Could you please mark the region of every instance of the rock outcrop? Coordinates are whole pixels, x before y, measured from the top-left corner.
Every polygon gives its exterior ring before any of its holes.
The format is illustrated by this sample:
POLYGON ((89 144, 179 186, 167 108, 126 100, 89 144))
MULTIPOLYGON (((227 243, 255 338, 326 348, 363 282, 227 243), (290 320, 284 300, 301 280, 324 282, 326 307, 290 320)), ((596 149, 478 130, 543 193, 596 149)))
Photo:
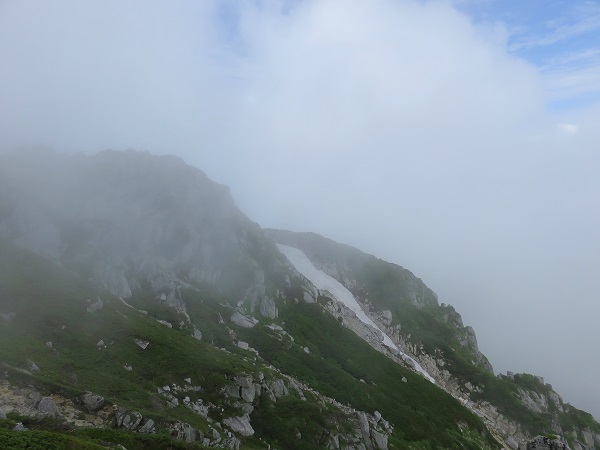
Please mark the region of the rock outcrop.
POLYGON ((560 440, 541 436, 538 436, 531 441, 526 444, 526 450, 567 450, 568 448, 566 444, 560 440))

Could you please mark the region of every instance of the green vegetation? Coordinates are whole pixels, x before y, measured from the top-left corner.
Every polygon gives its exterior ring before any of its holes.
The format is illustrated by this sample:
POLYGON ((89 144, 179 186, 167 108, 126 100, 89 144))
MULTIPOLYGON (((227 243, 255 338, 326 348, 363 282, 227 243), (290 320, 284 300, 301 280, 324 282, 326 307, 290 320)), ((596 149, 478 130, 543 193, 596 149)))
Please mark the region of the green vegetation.
POLYGON ((260 408, 252 416, 252 421, 257 431, 258 436, 268 438, 274 447, 295 450, 308 450, 324 447, 327 441, 328 431, 332 431, 336 423, 336 417, 340 414, 331 410, 327 410, 313 402, 303 401, 298 398, 291 396, 281 398, 274 404, 266 395, 261 401, 260 408))
POLYGON ((54 419, 43 419, 27 417, 9 416, 9 418, 0 420, 0 448, 15 450, 23 449, 34 450, 95 450, 104 449, 120 444, 124 446, 129 450, 183 450, 202 449, 206 447, 195 444, 187 444, 172 438, 167 434, 161 433, 152 435, 136 433, 122 430, 96 429, 89 428, 83 429, 75 429, 54 419), (17 422, 21 422, 28 429, 25 431, 12 431, 17 422))
POLYGON ((360 410, 371 412, 377 410, 396 427, 392 440, 400 449, 421 441, 448 448, 461 448, 461 441, 450 432, 457 430, 459 421, 478 432, 484 445, 494 447, 495 443, 479 419, 467 410, 449 395, 417 374, 400 366, 376 351, 351 331, 341 325, 318 305, 288 302, 286 306, 280 305, 280 317, 285 324, 286 331, 295 337, 294 342, 263 326, 235 331, 251 343, 265 359, 283 371, 303 380, 316 390, 360 410), (310 354, 303 350, 304 346, 310 348, 310 354), (402 382, 404 376, 409 382, 402 382))
MULTIPOLYGON (((183 406, 166 409, 156 387, 174 383, 182 385, 185 377, 202 387, 202 399, 225 409, 210 410, 213 420, 240 414, 239 407, 225 401, 221 390, 235 375, 264 373, 268 378, 274 375, 268 364, 307 383, 310 387, 356 409, 372 413, 378 410, 395 428, 389 439, 390 449, 493 448, 499 447, 478 418, 438 387, 379 353, 332 317, 319 305, 293 301, 304 294, 298 278, 285 285, 283 272, 266 268, 266 293, 278 299, 279 317, 277 321, 291 336, 270 329, 265 319, 253 329, 242 329, 229 322, 243 283, 226 289, 208 284, 180 290, 190 316, 203 335, 202 341, 193 338, 190 325, 179 326, 184 317, 161 304, 147 286, 128 300, 135 308, 90 285, 85 279, 39 257, 0 241, 0 311, 17 313, 11 321, 0 321, 0 360, 6 365, 11 383, 30 383, 43 392, 55 392, 71 398, 88 389, 105 397, 108 401, 135 410, 159 424, 158 433, 150 436, 112 429, 75 429, 48 422, 27 421, 28 432, 13 432, 15 417, 0 422, 0 448, 52 448, 95 449, 107 442, 119 443, 130 449, 186 449, 195 447, 171 440, 163 425, 178 419, 206 433, 208 421, 183 406), (260 357, 238 348, 235 343, 240 338, 259 351, 260 357), (31 360, 42 370, 26 375, 10 368, 28 369, 31 360), (92 313, 86 309, 100 298, 104 307, 92 313), (145 351, 136 344, 136 339, 150 342, 145 351), (158 323, 155 319, 168 320, 174 328, 158 323), (134 308, 148 311, 147 316, 134 308)), ((438 304, 424 285, 418 283, 422 304, 417 307, 411 299, 412 273, 390 265, 380 262, 363 273, 362 286, 377 309, 390 309, 400 322, 402 333, 430 353, 443 356, 451 373, 458 379, 483 388, 483 392, 472 394, 497 406, 501 412, 535 433, 548 433, 553 416, 530 412, 519 398, 519 389, 547 394, 550 388, 529 375, 498 379, 481 364, 474 364, 474 353, 466 343, 466 332, 453 308, 438 304)), ((309 394, 305 401, 293 394, 273 402, 265 395, 256 398, 251 417, 256 436, 242 440, 244 448, 264 448, 264 441, 278 448, 302 449, 321 448, 329 437, 325 431, 348 426, 344 413, 330 405, 326 406, 309 394)), ((597 432, 598 425, 589 414, 566 405, 565 412, 556 411, 564 430, 587 428, 597 432)), ((273 249, 253 241, 255 250, 272 263, 273 249)), ((252 270, 247 260, 239 263, 248 275, 252 270)), ((359 271, 361 261, 356 259, 353 266, 359 271)))

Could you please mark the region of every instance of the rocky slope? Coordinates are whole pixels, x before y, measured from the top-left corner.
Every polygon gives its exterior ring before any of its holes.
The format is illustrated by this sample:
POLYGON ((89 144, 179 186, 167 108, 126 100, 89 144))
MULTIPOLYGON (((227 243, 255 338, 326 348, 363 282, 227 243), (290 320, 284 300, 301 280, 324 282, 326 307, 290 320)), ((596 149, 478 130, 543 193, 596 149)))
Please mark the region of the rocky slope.
MULTIPOLYGON (((29 153, 0 157, 0 326, 2 375, 0 412, 10 416, 0 420, 0 430, 18 426, 39 426, 40 417, 52 416, 89 441, 89 430, 124 430, 131 447, 157 445, 158 439, 176 438, 200 446, 232 448, 343 448, 347 449, 420 448, 518 448, 537 434, 554 433, 573 449, 592 449, 598 443, 600 428, 591 417, 567 404, 547 385, 528 375, 495 376, 491 364, 478 348, 474 330, 463 325, 460 315, 450 306, 439 303, 435 294, 409 271, 316 235, 260 229, 237 209, 226 188, 212 182, 202 173, 176 158, 143 153, 106 151, 93 156, 29 153), (344 303, 334 288, 320 289, 277 249, 276 242, 302 251, 318 271, 338 281, 357 304, 344 303)), ((111 435, 114 443, 125 437, 111 435)))
MULTIPOLYGON (((475 332, 472 328, 463 324, 461 317, 450 305, 439 304, 437 297, 423 282, 406 269, 383 261, 352 248, 311 233, 296 233, 280 230, 267 230, 268 235, 280 243, 301 249, 316 267, 337 280, 353 293, 362 308, 384 333, 405 353, 416 360, 438 384, 482 418, 496 437, 508 448, 521 448, 538 433, 548 432, 558 435, 572 449, 593 449, 600 444, 600 428, 590 415, 563 403, 562 399, 542 378, 524 374, 494 375, 492 366, 478 348, 475 332)), ((376 348, 382 348, 370 333, 352 325, 353 312, 330 301, 329 310, 376 348)))

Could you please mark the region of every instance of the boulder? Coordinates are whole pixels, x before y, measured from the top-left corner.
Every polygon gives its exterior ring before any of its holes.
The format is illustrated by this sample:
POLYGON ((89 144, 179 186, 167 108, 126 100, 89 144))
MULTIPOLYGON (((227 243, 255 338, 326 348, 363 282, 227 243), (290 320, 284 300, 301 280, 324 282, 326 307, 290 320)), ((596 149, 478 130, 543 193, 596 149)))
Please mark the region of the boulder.
POLYGON ((55 416, 59 415, 59 410, 57 406, 52 397, 42 397, 37 406, 37 409, 41 414, 46 415, 55 416))
POLYGON ((254 386, 255 385, 252 385, 248 387, 243 387, 242 386, 240 395, 243 400, 249 403, 253 403, 256 394, 256 390, 254 386))
POLYGON ((546 437, 542 436, 538 436, 531 441, 527 443, 526 448, 528 450, 567 450, 567 445, 559 440, 546 437))
POLYGON ((137 429, 143 418, 143 417, 140 413, 136 411, 132 411, 131 413, 127 414, 123 417, 122 426, 127 429, 132 430, 133 430, 137 429))
POLYGON ((264 296, 260 301, 259 311, 262 316, 267 318, 274 319, 278 317, 278 311, 276 307, 275 302, 272 298, 264 296))
POLYGON ((234 378, 235 383, 240 387, 244 388, 245 387, 250 387, 253 385, 253 381, 252 376, 246 375, 239 375, 234 378))
POLYGON ((584 442, 587 447, 594 448, 595 446, 594 439, 594 435, 591 431, 587 430, 582 430, 581 433, 584 442))
POLYGON ((381 450, 387 450, 388 448, 388 436, 373 429, 370 432, 372 440, 376 449, 381 450))
POLYGON ((39 392, 35 391, 32 391, 29 395, 28 397, 31 401, 31 403, 33 407, 37 407, 42 398, 42 396, 39 392))
POLYGON ((194 327, 193 336, 195 339, 200 340, 202 339, 202 335, 201 331, 194 327))
POLYGON ((196 441, 197 436, 196 431, 192 426, 186 423, 178 422, 174 424, 172 433, 176 439, 185 441, 189 443, 196 441))
POLYGON ((150 343, 151 342, 140 339, 134 338, 134 340, 136 344, 137 345, 144 350, 149 346, 150 343))
POLYGON ((26 431, 27 429, 23 424, 22 422, 18 422, 13 429, 13 431, 26 431))
POLYGON ((101 396, 88 391, 84 392, 86 393, 81 394, 78 398, 79 403, 90 413, 93 413, 99 410, 103 407, 105 403, 105 399, 101 396))
POLYGON ((258 320, 253 317, 244 315, 242 314, 238 311, 236 311, 231 317, 231 321, 235 323, 237 325, 243 328, 251 328, 255 326, 258 322, 258 320))
POLYGON ((511 449, 515 450, 518 450, 519 448, 519 443, 511 436, 509 436, 506 440, 505 438, 505 442, 511 449))
POLYGON ((232 436, 225 439, 221 442, 221 447, 226 449, 235 450, 239 450, 241 442, 234 436, 232 436))
POLYGON ((227 418, 223 420, 223 423, 230 427, 234 432, 238 433, 243 436, 250 436, 254 434, 254 431, 250 423, 249 415, 242 415, 244 416, 233 417, 227 418))
POLYGON ((289 392, 282 379, 277 379, 270 384, 270 388, 275 398, 280 398, 280 397, 289 395, 289 392))
POLYGON ((138 432, 143 433, 154 433, 155 431, 155 424, 153 420, 151 419, 149 419, 138 431, 138 432))
POLYGON ((358 421, 359 430, 368 449, 373 448, 370 444, 370 428, 368 420, 366 413, 359 410, 356 414, 358 421))

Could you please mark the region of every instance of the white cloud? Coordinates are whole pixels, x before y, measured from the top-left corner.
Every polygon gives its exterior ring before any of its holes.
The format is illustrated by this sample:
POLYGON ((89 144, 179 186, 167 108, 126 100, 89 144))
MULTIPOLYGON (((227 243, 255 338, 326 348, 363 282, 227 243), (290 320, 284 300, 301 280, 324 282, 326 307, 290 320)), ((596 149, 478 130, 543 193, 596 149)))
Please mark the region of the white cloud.
POLYGON ((567 134, 574 134, 578 132, 578 126, 574 124, 566 123, 560 123, 562 124, 558 124, 558 128, 562 133, 567 134))

